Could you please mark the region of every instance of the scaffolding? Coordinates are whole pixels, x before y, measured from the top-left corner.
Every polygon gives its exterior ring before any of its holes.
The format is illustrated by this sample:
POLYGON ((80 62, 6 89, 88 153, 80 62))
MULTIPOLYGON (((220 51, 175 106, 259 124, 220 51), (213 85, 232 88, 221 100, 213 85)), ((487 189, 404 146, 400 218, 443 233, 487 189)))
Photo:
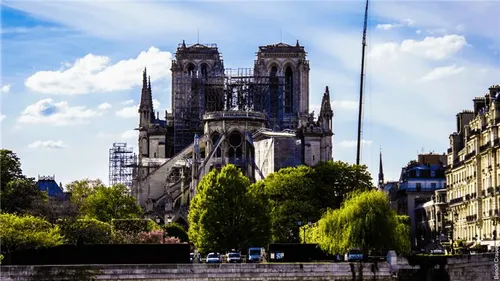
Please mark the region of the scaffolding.
POLYGON ((265 113, 268 128, 277 131, 296 128, 293 120, 292 112, 286 112, 284 95, 285 91, 285 76, 255 76, 252 69, 226 69, 222 76, 206 76, 199 73, 181 75, 174 78, 174 101, 173 105, 174 125, 174 153, 177 153, 192 143, 195 134, 201 135, 203 131, 202 124, 203 115, 207 112, 232 111, 249 111, 265 113))
POLYGON ((113 143, 113 147, 109 149, 109 185, 122 184, 132 189, 133 184, 134 168, 136 165, 136 155, 133 151, 133 147, 127 147, 127 143, 113 143))

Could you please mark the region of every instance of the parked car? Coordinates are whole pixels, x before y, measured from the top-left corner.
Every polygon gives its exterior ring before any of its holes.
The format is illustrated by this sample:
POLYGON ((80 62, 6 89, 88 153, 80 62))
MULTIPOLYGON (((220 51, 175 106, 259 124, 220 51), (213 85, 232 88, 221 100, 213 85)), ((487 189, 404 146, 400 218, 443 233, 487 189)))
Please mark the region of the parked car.
POLYGON ((237 252, 231 252, 227 254, 227 262, 230 263, 240 263, 242 262, 241 258, 241 254, 237 252))
POLYGON ((221 255, 218 253, 213 253, 213 252, 208 254, 206 259, 206 263, 221 263, 222 261, 221 255))
POLYGON ((250 247, 248 250, 248 256, 247 261, 250 263, 254 263, 252 262, 258 263, 262 261, 263 256, 264 252, 264 248, 258 247, 250 247))
POLYGON ((348 262, 355 261, 362 261, 363 259, 363 254, 361 250, 359 249, 350 249, 346 255, 345 261, 346 259, 348 262))

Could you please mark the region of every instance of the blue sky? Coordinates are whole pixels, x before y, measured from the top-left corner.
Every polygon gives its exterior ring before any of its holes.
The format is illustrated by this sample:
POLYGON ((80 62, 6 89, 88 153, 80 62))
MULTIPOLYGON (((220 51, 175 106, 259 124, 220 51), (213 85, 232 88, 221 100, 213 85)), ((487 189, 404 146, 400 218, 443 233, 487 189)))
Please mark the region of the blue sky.
MULTIPOLYGON (((294 44, 297 39, 305 46, 310 62, 310 106, 317 114, 325 86, 329 86, 335 115, 334 159, 354 163, 356 157, 357 109, 364 1, 215 1, 15 1, 2 2, 1 93, 2 147, 14 150, 21 158, 24 172, 30 176, 53 175, 64 184, 83 178, 99 178, 108 182, 108 150, 114 142, 124 141, 136 147, 136 108, 139 98, 143 67, 147 66, 152 79, 154 100, 160 110, 170 109, 170 60, 179 42, 196 43, 198 30, 200 43, 217 43, 227 68, 252 67, 258 46, 282 42, 294 44)), ((483 95, 489 86, 500 83, 500 25, 495 21, 500 2, 470 1, 371 1, 368 37, 362 162, 368 166, 373 178, 377 178, 379 148, 383 150, 386 179, 398 179, 401 168, 421 151, 446 152, 448 137, 455 129, 455 114, 461 110, 471 108, 473 97, 483 95)))

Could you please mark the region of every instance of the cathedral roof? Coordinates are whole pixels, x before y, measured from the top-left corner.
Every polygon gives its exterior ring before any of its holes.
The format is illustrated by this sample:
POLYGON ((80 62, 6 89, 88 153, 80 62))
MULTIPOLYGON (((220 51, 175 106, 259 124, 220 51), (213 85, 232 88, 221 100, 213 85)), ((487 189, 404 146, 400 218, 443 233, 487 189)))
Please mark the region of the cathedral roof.
POLYGON ((290 52, 294 53, 298 52, 303 53, 305 53, 304 47, 300 45, 298 39, 297 42, 295 46, 291 45, 281 42, 276 44, 272 44, 263 46, 259 46, 259 52, 267 52, 290 53, 290 52))

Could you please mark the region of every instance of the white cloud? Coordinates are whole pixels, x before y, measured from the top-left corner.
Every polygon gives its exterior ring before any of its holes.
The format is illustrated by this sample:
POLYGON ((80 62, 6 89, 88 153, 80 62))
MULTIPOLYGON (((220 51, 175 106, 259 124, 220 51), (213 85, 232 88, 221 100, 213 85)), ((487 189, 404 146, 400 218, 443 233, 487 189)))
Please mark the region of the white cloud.
POLYGON ((410 39, 405 40, 400 43, 389 42, 375 45, 370 52, 369 56, 379 59, 384 59, 389 58, 393 59, 402 54, 408 54, 434 60, 443 60, 459 52, 467 43, 465 37, 458 35, 448 35, 441 37, 427 37, 421 41, 410 39))
POLYGON ((334 110, 339 109, 350 109, 350 110, 358 108, 359 104, 359 102, 358 101, 344 100, 335 100, 332 102, 332 106, 334 110))
MULTIPOLYGON (((134 105, 130 106, 124 107, 119 110, 116 111, 116 115, 122 118, 136 118, 138 117, 138 113, 139 105, 134 105)), ((155 111, 159 111, 158 110, 160 106, 160 102, 158 100, 154 99, 153 100, 153 107, 155 111)))
MULTIPOLYGON (((355 140, 343 140, 345 141, 340 141, 338 144, 338 146, 345 148, 353 148, 357 146, 357 141, 355 140)), ((374 142, 370 140, 361 140, 361 146, 368 146, 372 144, 374 142)))
POLYGON ((137 139, 138 137, 138 131, 134 130, 128 130, 124 132, 120 135, 120 137, 122 140, 137 139))
POLYGON ((1 122, 7 117, 5 115, 1 114, 0 115, 0 122, 1 122))
POLYGON ((409 19, 404 19, 400 22, 402 23, 386 24, 379 24, 375 27, 378 29, 387 30, 409 26, 409 27, 414 25, 414 21, 413 20, 408 18, 409 19))
POLYGON ((99 105, 98 108, 100 110, 104 110, 108 109, 112 107, 112 105, 108 103, 103 103, 99 105))
POLYGON ((11 88, 11 85, 10 84, 6 84, 2 86, 0 90, 2 93, 9 93, 11 88))
POLYGON ((203 8, 191 5, 182 7, 176 3, 167 3, 152 1, 71 1, 67 2, 49 1, 12 1, 6 0, 2 4, 15 9, 20 10, 39 18, 58 23, 63 26, 108 40, 118 39, 131 41, 135 43, 139 40, 147 38, 159 39, 188 34, 195 32, 197 27, 205 28, 206 33, 217 34, 224 26, 220 24, 216 18, 211 17, 211 11, 205 12, 203 8))
POLYGON ((70 67, 64 70, 48 71, 39 71, 28 78, 25 82, 25 86, 33 91, 46 94, 57 94, 66 95, 85 94, 95 92, 108 92, 122 90, 127 90, 142 84, 142 72, 146 66, 148 69, 148 73, 151 77, 151 81, 155 81, 169 78, 170 74, 170 67, 172 56, 170 52, 164 52, 155 47, 151 47, 146 51, 141 52, 136 58, 123 60, 111 65, 111 58, 104 56, 98 56, 93 54, 89 54, 82 58, 77 59, 70 67))
POLYGON ((21 114, 18 120, 19 123, 32 124, 49 124, 57 126, 63 126, 79 124, 86 122, 90 118, 97 116, 98 112, 94 110, 86 108, 85 106, 69 106, 67 101, 55 102, 51 99, 43 99, 31 105, 27 106, 25 110, 21 114))
POLYGON ((61 149, 67 147, 62 140, 56 141, 49 140, 47 141, 36 141, 28 145, 29 148, 35 148, 54 149, 61 149))
POLYGON ((399 26, 392 24, 378 24, 376 27, 377 29, 388 30, 398 27, 399 27, 399 26))
POLYGON ((122 102, 121 104, 124 105, 129 105, 134 103, 134 100, 130 99, 132 100, 127 100, 122 102))
POLYGON ((452 66, 438 67, 434 69, 423 77, 422 77, 421 81, 429 81, 442 79, 456 74, 462 73, 465 69, 464 67, 458 67, 455 65, 450 65, 452 66))

